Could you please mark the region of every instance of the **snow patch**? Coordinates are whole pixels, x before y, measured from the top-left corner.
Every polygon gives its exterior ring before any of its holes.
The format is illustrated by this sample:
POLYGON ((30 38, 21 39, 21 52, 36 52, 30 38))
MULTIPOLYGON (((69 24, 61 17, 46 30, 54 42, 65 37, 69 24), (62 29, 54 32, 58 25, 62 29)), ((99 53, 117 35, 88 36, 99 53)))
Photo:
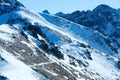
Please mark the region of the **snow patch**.
POLYGON ((7 32, 5 33, 14 34, 18 32, 13 29, 12 30, 12 26, 5 24, 2 25, 0 25, 0 31, 7 32))
POLYGON ((0 39, 11 42, 14 42, 14 39, 10 37, 12 37, 12 36, 8 34, 4 33, 1 33, 0 31, 0 39))
POLYGON ((2 51, 1 49, 0 54, 6 61, 7 59, 8 64, 1 68, 0 69, 1 74, 7 77, 8 79, 13 80, 39 80, 39 78, 42 80, 46 79, 41 75, 39 75, 35 72, 28 66, 22 62, 18 60, 9 53, 3 50, 2 51))

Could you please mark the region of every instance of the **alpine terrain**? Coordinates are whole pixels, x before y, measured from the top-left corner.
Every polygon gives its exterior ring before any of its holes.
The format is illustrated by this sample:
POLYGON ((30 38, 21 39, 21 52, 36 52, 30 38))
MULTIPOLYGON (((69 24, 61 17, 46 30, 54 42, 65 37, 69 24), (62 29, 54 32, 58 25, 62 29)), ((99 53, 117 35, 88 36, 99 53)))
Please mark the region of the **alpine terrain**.
POLYGON ((92 11, 82 11, 84 12, 77 11, 70 14, 58 13, 54 15, 49 13, 47 10, 42 13, 37 13, 28 9, 22 4, 16 0, 0 0, 0 80, 120 80, 120 9, 114 9, 106 5, 101 5, 97 7, 92 11))

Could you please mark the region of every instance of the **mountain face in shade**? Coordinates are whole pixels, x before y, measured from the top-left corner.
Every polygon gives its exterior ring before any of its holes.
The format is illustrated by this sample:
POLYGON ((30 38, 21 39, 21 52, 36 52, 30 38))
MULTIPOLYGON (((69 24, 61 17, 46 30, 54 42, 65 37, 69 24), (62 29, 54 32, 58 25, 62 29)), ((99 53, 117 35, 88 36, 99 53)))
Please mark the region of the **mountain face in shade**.
POLYGON ((102 33, 103 35, 117 39, 117 40, 120 44, 120 33, 119 35, 120 31, 120 11, 119 9, 115 9, 106 5, 103 4, 98 6, 94 9, 92 10, 94 11, 87 10, 89 11, 76 11, 72 13, 68 14, 62 14, 58 13, 55 15, 57 15, 64 18, 79 24, 89 27, 98 31, 102 33))
POLYGON ((17 8, 21 7, 19 6, 24 6, 16 0, 0 0, 0 15, 6 13, 7 13, 13 10, 17 10, 17 8))
MULTIPOLYGON (((82 14, 80 22, 81 21, 86 22, 86 19, 90 26, 76 24, 74 21, 73 22, 65 19, 58 16, 52 15, 46 10, 42 13, 37 13, 33 11, 31 11, 27 9, 19 2, 15 0, 1 0, 0 9, 1 9, 0 20, 0 80, 85 80, 119 80, 120 78, 120 47, 119 40, 116 39, 120 38, 118 36, 113 38, 114 37, 104 36, 106 35, 99 32, 101 31, 97 31, 100 24, 102 25, 109 22, 109 21, 106 19, 110 17, 102 17, 107 20, 105 23, 98 23, 96 19, 100 16, 103 15, 104 11, 103 11, 99 12, 95 8, 94 11, 81 12, 77 11, 73 13, 71 13, 75 15, 67 14, 62 13, 62 15, 63 15, 72 20, 78 21, 78 20, 80 20, 75 17, 82 14), (97 13, 90 17, 85 17, 86 15, 90 15, 89 16, 93 14, 93 12, 97 13), (70 15, 73 17, 72 18, 68 16, 70 15), (92 21, 93 23, 89 22, 92 21), (94 17, 97 16, 96 18, 94 17)), ((98 6, 99 9, 103 8, 108 9, 106 11, 111 14, 111 8, 105 5, 104 6, 100 5, 103 7, 98 6)), ((112 9, 112 14, 114 11, 116 9, 112 9)), ((61 15, 61 14, 60 12, 59 15, 61 15)), ((112 25, 111 23, 108 24, 112 25)))

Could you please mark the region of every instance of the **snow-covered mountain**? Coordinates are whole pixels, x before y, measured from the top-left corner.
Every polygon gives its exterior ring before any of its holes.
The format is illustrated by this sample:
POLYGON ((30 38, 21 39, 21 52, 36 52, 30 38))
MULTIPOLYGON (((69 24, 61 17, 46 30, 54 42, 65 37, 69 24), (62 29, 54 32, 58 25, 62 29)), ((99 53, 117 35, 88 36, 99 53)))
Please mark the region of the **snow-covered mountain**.
POLYGON ((103 4, 100 5, 96 7, 96 8, 91 11, 90 10, 86 11, 78 11, 80 10, 67 14, 65 14, 61 12, 57 13, 56 15, 64 18, 79 24, 89 27, 96 30, 100 32, 104 35, 110 37, 111 37, 117 40, 119 43, 120 45, 120 33, 119 35, 120 31, 120 9, 115 9, 107 5, 103 4))
POLYGON ((43 13, 39 14, 26 8, 19 2, 15 0, 14 1, 14 3, 11 3, 12 0, 0 0, 2 12, 0 15, 0 80, 55 80, 108 80, 119 80, 120 78, 120 45, 118 41, 112 38, 110 38, 101 33, 94 29, 84 26, 75 23, 54 15, 50 14, 46 11, 43 13))

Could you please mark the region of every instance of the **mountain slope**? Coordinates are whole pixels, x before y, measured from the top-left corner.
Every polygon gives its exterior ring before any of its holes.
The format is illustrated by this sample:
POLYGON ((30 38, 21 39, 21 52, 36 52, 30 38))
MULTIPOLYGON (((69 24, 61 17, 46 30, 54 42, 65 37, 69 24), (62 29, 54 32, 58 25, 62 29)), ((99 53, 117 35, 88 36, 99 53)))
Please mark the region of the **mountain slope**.
POLYGON ((120 29, 119 31, 120 27, 120 13, 119 9, 115 9, 107 5, 103 4, 100 5, 96 7, 96 8, 91 11, 90 10, 86 11, 77 11, 67 14, 65 14, 61 12, 56 14, 57 15, 64 18, 79 24, 81 24, 85 26, 89 27, 96 30, 100 32, 104 35, 117 40, 120 45, 120 33, 119 35, 120 31, 119 33, 120 29))
MULTIPOLYGON (((57 32, 52 31, 52 32, 48 33, 48 34, 52 33, 53 32, 54 34, 52 34, 53 36, 57 35, 61 37, 60 33, 62 33, 62 35, 64 38, 63 40, 63 38, 59 41, 57 41, 56 39, 54 43, 56 43, 60 49, 63 53, 67 53, 71 58, 72 55, 72 58, 79 61, 79 60, 83 62, 85 64, 81 64, 88 67, 86 68, 89 68, 91 65, 91 69, 93 66, 97 66, 96 69, 94 68, 92 69, 98 70, 101 68, 103 72, 102 73, 99 71, 98 72, 104 76, 107 76, 107 74, 110 74, 114 72, 107 73, 111 70, 109 69, 113 66, 111 65, 116 65, 116 60, 115 62, 113 61, 115 60, 111 61, 112 59, 119 59, 119 52, 114 51, 110 45, 113 43, 108 40, 110 39, 108 39, 100 33, 96 31, 86 27, 76 24, 72 22, 67 21, 58 17, 51 16, 47 14, 41 14, 44 18, 53 24, 55 24, 55 27, 60 30, 60 32, 56 30, 57 32), (108 66, 100 66, 101 65, 106 65, 104 64, 108 64, 108 66), (92 65, 95 64, 97 65, 92 65), (108 68, 105 68, 106 67, 108 68)), ((120 49, 119 46, 117 46, 117 50, 119 50, 120 49)), ((72 63, 75 63, 73 59, 72 63)), ((78 63, 79 65, 82 63, 78 63)), ((46 31, 44 32, 49 32, 47 31, 46 31)), ((50 39, 52 41, 54 41, 54 40, 52 40, 50 39)), ((118 44, 117 41, 116 44, 118 44)), ((75 66, 77 64, 76 62, 75 66)), ((111 76, 109 75, 108 75, 109 77, 111 76)), ((99 79, 98 76, 97 79, 99 79)), ((112 78, 113 77, 109 78, 112 79, 112 78)), ((49 39, 49 35, 48 36, 49 39)), ((90 69, 86 69, 88 70, 90 69)), ((115 42, 114 43, 115 45, 115 42)), ((92 75, 93 77, 93 74, 92 75)))
POLYGON ((1 66, 0 70, 2 75, 6 76, 8 79, 13 80, 29 80, 27 79, 32 80, 37 80, 42 79, 42 80, 46 79, 47 80, 44 76, 38 74, 26 65, 23 63, 17 60, 11 55, 9 54, 11 53, 7 53, 7 52, 3 50, 2 49, 0 54, 3 59, 4 57, 4 60, 2 60, 0 66, 1 64, 1 66), (3 61, 6 60, 8 61, 3 61), (21 76, 23 77, 20 77, 21 76))
POLYGON ((10 11, 0 15, 0 46, 1 51, 0 56, 0 74, 4 79, 8 78, 10 80, 14 80, 17 78, 16 77, 20 79, 25 80, 29 78, 33 80, 77 80, 86 79, 90 80, 95 79, 105 80, 107 79, 111 80, 115 79, 119 79, 120 75, 120 62, 119 64, 120 58, 120 53, 119 51, 120 47, 117 41, 112 42, 111 40, 97 31, 93 29, 80 25, 77 24, 56 16, 54 15, 42 13, 40 14, 34 12, 27 9, 20 3, 18 4, 22 6, 18 6, 17 11, 16 9, 10 10, 10 11), (11 69, 11 67, 15 68, 16 69, 11 69), (20 74, 15 74, 17 72, 20 74), (19 71, 19 70, 19 69, 23 71, 19 71), (22 74, 25 73, 25 75, 22 74), (10 75, 13 74, 12 76, 10 75), (25 77, 20 77, 23 76, 25 77))

